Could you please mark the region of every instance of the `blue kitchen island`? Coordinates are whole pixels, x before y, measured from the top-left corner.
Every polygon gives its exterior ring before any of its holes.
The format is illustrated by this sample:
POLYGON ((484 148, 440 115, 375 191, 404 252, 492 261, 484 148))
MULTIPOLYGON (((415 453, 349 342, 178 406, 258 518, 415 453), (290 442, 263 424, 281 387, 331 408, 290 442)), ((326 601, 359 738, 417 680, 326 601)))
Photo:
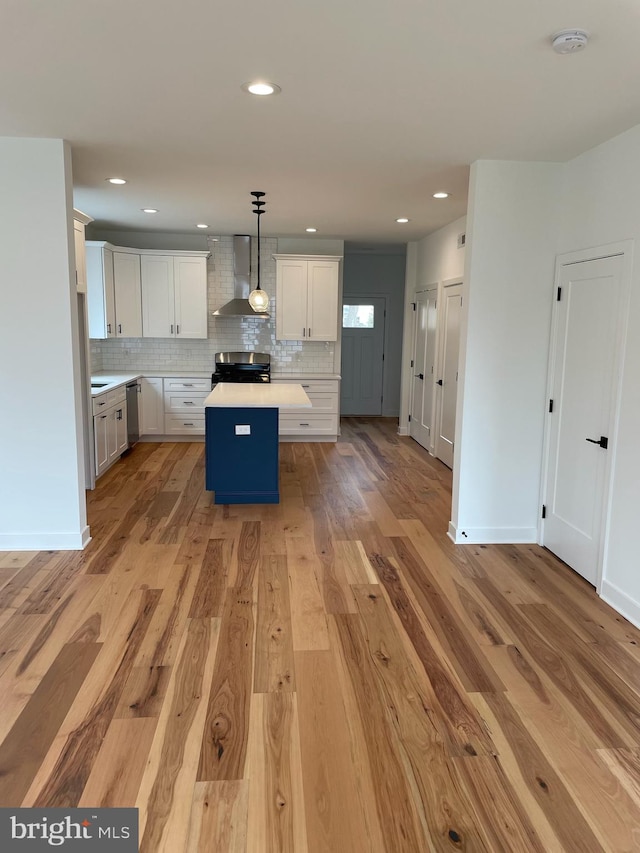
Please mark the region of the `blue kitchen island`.
POLYGON ((214 492, 214 504, 257 503, 279 503, 279 468, 278 413, 281 408, 311 408, 311 401, 300 384, 274 384, 232 383, 218 383, 205 401, 206 490, 214 492))

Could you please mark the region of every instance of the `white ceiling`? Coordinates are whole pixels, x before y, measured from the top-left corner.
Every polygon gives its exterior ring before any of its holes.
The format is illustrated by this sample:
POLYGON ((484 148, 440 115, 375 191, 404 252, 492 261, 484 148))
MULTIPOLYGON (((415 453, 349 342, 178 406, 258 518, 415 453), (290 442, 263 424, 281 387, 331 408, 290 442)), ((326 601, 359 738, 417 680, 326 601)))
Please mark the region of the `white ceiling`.
POLYGON ((237 0, 228 3, 196 0, 0 0, 0 135, 62 137, 71 141, 76 205, 106 227, 195 233, 195 222, 208 222, 210 234, 256 233, 249 192, 258 189, 267 192, 263 235, 304 236, 304 227, 314 225, 320 237, 372 242, 416 239, 465 213, 469 164, 478 158, 565 160, 640 122, 640 4, 635 0, 330 0, 237 0), (550 48, 550 34, 567 27, 582 27, 592 32, 591 44, 580 54, 559 57, 550 48), (279 96, 261 99, 241 92, 240 84, 256 78, 272 80, 283 88, 279 96), (123 188, 104 183, 113 174, 129 180, 123 188), (444 188, 452 198, 436 202, 431 193, 444 188), (146 206, 160 208, 154 217, 140 212, 146 206), (411 218, 407 226, 394 223, 399 215, 411 218))

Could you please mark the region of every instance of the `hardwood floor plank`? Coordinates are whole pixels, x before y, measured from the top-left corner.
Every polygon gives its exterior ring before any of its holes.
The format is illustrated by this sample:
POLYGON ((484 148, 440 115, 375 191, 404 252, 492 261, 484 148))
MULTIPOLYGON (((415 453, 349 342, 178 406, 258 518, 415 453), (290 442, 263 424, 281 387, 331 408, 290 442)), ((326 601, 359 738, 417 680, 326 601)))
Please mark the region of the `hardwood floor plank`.
POLYGON ((266 693, 255 695, 252 699, 247 773, 250 782, 247 850, 251 853, 307 853, 307 843, 296 695, 292 693, 266 693))
POLYGON ((247 853, 248 798, 249 792, 249 780, 206 782, 196 782, 190 820, 190 832, 185 853, 212 853, 216 851, 223 853, 247 853))
POLYGON ((140 643, 159 599, 159 591, 147 590, 142 594, 134 627, 129 638, 129 643, 119 666, 101 700, 89 710, 81 725, 71 732, 47 782, 37 797, 35 804, 40 807, 75 807, 79 801, 94 761, 113 717, 140 643))
POLYGON ((152 666, 134 666, 124 686, 115 714, 115 718, 157 718, 161 711, 165 698, 171 672, 171 667, 151 665, 152 666))
POLYGON ((189 835, 192 792, 196 781, 198 756, 200 751, 207 704, 206 700, 211 682, 218 639, 220 619, 195 619, 189 621, 157 727, 136 803, 140 810, 140 853, 169 853, 185 849, 189 835))
POLYGON ((255 693, 288 692, 295 690, 295 683, 288 569, 286 557, 271 556, 262 558, 259 575, 254 684, 253 689, 255 693))
MULTIPOLYGON (((596 851, 604 849, 565 786, 525 727, 507 698, 500 694, 487 694, 483 697, 496 722, 496 727, 491 726, 492 736, 496 737, 499 728, 504 750, 512 753, 522 781, 517 784, 524 784, 542 810, 567 853, 582 853, 587 850, 596 851)), ((503 756, 503 748, 499 745, 500 755, 503 756)))
POLYGON ((287 535, 286 542, 289 573, 293 646, 295 651, 329 649, 329 642, 326 612, 314 569, 317 561, 305 540, 287 535))
POLYGON ((100 807, 105 808, 128 807, 135 802, 157 725, 157 719, 149 717, 131 719, 114 719, 108 729, 79 802, 78 807, 100 807))
POLYGON ((334 656, 331 651, 295 651, 295 658, 304 798, 309 853, 335 853, 341 851, 352 853, 372 852, 377 849, 371 843, 371 821, 360 799, 358 781, 350 757, 349 729, 345 715, 345 708, 336 684, 334 656))
POLYGON ((249 716, 253 677, 254 633, 253 590, 230 588, 227 593, 224 611, 221 621, 220 637, 213 678, 210 692, 197 777, 198 782, 207 781, 237 780, 244 778, 248 733, 249 716))
POLYGON ((231 544, 227 539, 210 539, 207 545, 191 606, 190 618, 204 618, 221 616, 225 591, 227 586, 228 568, 230 560, 231 544))
POLYGON ((64 718, 82 686, 84 680, 101 648, 96 644, 69 644, 63 647, 6 737, 0 746, 0 802, 4 807, 20 805, 64 718))

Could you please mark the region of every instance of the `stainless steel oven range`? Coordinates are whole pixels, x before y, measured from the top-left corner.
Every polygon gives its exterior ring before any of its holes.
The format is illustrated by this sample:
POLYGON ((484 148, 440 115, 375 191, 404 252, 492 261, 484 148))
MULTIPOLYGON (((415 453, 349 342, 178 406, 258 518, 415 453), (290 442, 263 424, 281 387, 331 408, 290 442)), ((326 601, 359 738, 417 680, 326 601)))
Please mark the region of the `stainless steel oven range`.
POLYGON ((212 389, 220 382, 249 383, 270 383, 270 355, 265 353, 251 352, 220 352, 215 355, 215 371, 212 375, 212 389))

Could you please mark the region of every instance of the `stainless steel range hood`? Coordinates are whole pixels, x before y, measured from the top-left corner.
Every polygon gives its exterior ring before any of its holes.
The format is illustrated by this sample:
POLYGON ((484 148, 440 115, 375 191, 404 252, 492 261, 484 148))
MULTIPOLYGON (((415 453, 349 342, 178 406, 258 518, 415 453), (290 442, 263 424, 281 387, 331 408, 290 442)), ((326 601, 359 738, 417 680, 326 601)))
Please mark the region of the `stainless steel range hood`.
POLYGON ((233 239, 234 261, 234 298, 213 312, 213 316, 248 316, 262 318, 269 318, 269 312, 255 312, 248 301, 248 297, 251 290, 251 237, 244 235, 235 235, 233 239))

